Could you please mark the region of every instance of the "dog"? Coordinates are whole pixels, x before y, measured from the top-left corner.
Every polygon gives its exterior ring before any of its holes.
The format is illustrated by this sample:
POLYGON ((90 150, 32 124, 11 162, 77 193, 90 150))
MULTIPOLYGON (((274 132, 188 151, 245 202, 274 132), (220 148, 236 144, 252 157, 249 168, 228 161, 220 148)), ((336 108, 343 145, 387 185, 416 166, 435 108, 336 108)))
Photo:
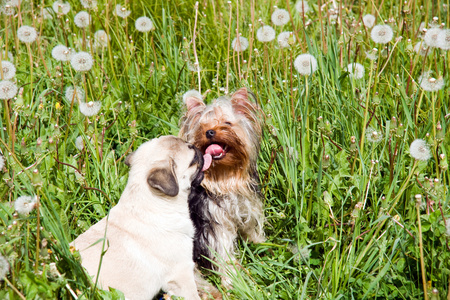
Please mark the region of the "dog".
MULTIPOLYGON (((259 180, 257 170, 257 161, 262 131, 262 111, 256 103, 254 95, 245 88, 241 88, 229 97, 223 97, 216 99, 212 104, 207 105, 203 102, 201 94, 194 90, 186 92, 182 97, 187 110, 180 120, 180 131, 178 136, 197 147, 204 155, 205 161, 211 161, 211 166, 205 173, 205 177, 201 185, 194 189, 189 204, 192 219, 196 229, 194 241, 194 260, 200 268, 217 270, 222 274, 226 274, 226 266, 217 262, 222 261, 228 262, 235 260, 235 245, 238 235, 256 244, 265 241, 263 226, 264 220, 262 199, 259 186, 259 180)), ((226 275, 221 278, 226 280, 225 285, 230 286, 230 280, 226 275)))
POLYGON ((122 291, 127 299, 152 299, 161 289, 169 294, 196 300, 200 299, 194 277, 193 244, 195 229, 190 217, 188 202, 190 191, 200 184, 204 176, 203 170, 208 167, 204 162, 202 153, 192 145, 174 136, 163 136, 144 143, 134 152, 127 156, 125 163, 130 166, 128 182, 117 205, 112 208, 109 215, 91 227, 72 242, 79 251, 83 265, 91 276, 97 279, 101 288, 113 287, 122 291))

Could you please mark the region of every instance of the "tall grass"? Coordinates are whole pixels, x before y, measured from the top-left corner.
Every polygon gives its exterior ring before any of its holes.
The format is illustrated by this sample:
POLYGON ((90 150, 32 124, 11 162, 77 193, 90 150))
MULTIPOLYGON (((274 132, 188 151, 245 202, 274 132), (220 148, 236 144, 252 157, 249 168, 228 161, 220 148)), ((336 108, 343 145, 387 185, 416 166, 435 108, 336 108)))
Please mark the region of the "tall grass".
POLYGON ((178 122, 183 110, 180 98, 185 91, 200 87, 207 102, 243 86, 249 87, 256 95, 265 115, 265 127, 258 164, 265 207, 267 242, 255 245, 239 240, 240 255, 233 278, 234 288, 223 295, 227 299, 448 299, 450 295, 450 210, 448 157, 449 151, 449 51, 430 47, 423 56, 412 49, 426 34, 419 28, 450 27, 449 1, 378 1, 308 2, 311 10, 303 17, 291 1, 200 1, 197 13, 195 1, 140 1, 122 3, 99 1, 97 9, 83 9, 79 1, 70 1, 71 11, 66 15, 54 13, 51 2, 22 1, 12 15, 2 14, 0 20, 2 60, 7 60, 7 51, 11 52, 17 72, 12 80, 20 89, 14 98, 1 101, 0 150, 5 162, 0 174, 0 254, 8 260, 9 268, 0 284, 0 298, 19 299, 121 299, 121 291, 99 291, 83 270, 69 242, 107 214, 117 202, 127 181, 127 168, 123 163, 124 157, 143 142, 160 135, 178 133, 178 122), (270 25, 275 6, 289 10, 291 17, 285 26, 274 26, 276 33, 292 31, 296 41, 288 48, 280 48, 276 40, 264 44, 256 39, 256 32, 263 24, 270 25), (95 61, 92 69, 85 73, 76 72, 69 62, 57 62, 50 52, 58 44, 90 53, 95 61), (98 115, 87 117, 80 112, 78 102, 66 98, 65 91, 68 86, 81 86, 87 101, 101 101, 102 107, 98 115), (373 13, 377 24, 388 24, 394 31, 394 38, 385 45, 373 42, 370 30, 362 24, 362 16, 373 13), (309 76, 300 75, 293 66, 294 59, 301 53, 309 53, 317 59, 318 70, 309 76), (425 161, 414 160, 408 146, 418 137, 429 143, 431 158, 425 161), (433 92, 423 90, 418 77, 429 69, 434 78, 442 77, 445 87, 433 92), (14 205, 19 196, 36 195, 36 208, 28 214, 17 213, 14 205), (36 41, 28 44, 19 41, 16 30, 23 25, 33 26, 39 33, 36 41), (135 30, 134 20, 144 15, 153 19, 155 30, 144 33, 135 30), (75 26, 73 18, 82 9, 92 15, 92 23, 83 30, 75 26), (235 53, 230 45, 237 33, 249 39, 249 49, 235 53), (366 71, 361 80, 349 75, 347 65, 361 63, 366 71), (108 33, 107 47, 95 47, 94 33, 101 29, 108 33), (123 4, 132 14, 124 19, 115 14, 115 4, 123 4), (376 53, 376 61, 368 59, 366 52, 376 53), (51 20, 40 17, 45 10, 51 14, 51 20))

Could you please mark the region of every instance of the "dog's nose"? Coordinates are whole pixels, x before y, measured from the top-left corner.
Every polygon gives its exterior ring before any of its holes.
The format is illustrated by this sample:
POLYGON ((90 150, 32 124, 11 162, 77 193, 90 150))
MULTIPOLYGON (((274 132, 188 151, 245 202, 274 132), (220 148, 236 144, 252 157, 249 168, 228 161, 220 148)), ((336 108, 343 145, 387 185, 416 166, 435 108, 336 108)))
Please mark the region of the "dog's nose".
POLYGON ((207 130, 206 133, 205 132, 207 138, 210 139, 214 137, 216 133, 214 130, 207 130))

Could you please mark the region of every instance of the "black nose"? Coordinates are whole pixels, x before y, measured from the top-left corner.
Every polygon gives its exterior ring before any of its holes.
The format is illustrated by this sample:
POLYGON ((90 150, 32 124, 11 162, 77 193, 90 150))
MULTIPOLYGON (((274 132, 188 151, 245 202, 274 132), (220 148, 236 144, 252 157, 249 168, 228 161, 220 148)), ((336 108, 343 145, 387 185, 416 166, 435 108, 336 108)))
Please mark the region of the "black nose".
POLYGON ((214 137, 216 133, 214 130, 207 130, 206 133, 205 132, 207 138, 210 139, 214 137))

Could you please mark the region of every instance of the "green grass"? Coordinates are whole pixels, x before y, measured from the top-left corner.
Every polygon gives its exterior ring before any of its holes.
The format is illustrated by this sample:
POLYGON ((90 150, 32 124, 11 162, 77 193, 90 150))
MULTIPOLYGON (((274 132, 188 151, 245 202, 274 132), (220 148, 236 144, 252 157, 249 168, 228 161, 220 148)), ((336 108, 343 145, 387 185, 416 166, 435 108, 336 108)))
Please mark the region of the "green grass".
POLYGON ((81 299, 121 299, 120 291, 99 291, 84 272, 69 242, 106 215, 118 200, 127 180, 127 168, 123 162, 125 156, 145 141, 158 136, 178 133, 178 121, 183 112, 181 97, 189 89, 201 89, 207 102, 246 85, 255 93, 266 116, 258 168, 264 197, 267 242, 256 245, 239 241, 239 257, 233 290, 223 295, 227 299, 376 299, 448 299, 450 279, 449 217, 450 211, 448 156, 450 149, 448 130, 450 109, 448 85, 450 52, 436 48, 428 50, 425 58, 411 49, 425 34, 419 30, 420 22, 450 25, 449 1, 352 1, 336 2, 337 23, 331 20, 333 4, 309 1, 310 10, 303 20, 291 1, 200 1, 196 20, 195 1, 141 1, 129 1, 130 17, 123 19, 113 14, 116 2, 99 1, 98 11, 91 11, 92 23, 85 31, 85 45, 89 45, 96 31, 103 28, 110 36, 108 47, 95 50, 83 45, 83 31, 72 22, 75 14, 83 9, 79 1, 69 1, 73 9, 66 15, 58 17, 51 9, 52 2, 41 1, 51 12, 53 19, 40 19, 41 6, 24 0, 13 16, 0 15, 0 46, 12 53, 17 71, 13 80, 21 90, 14 99, 0 100, 0 150, 6 162, 0 174, 0 254, 9 260, 10 270, 0 285, 0 299, 72 299, 74 293, 81 299), (290 48, 280 49, 276 40, 263 44, 255 38, 261 23, 269 25, 274 6, 287 9, 288 2, 293 20, 282 27, 274 26, 277 35, 282 31, 295 31, 296 41, 290 48), (92 53, 95 63, 87 73, 76 72, 69 62, 57 62, 50 52, 58 44, 92 53), (80 85, 85 91, 87 101, 101 101, 103 107, 96 116, 86 117, 64 95, 66 87, 80 85), (394 32, 394 39, 385 45, 375 43, 360 19, 369 12, 377 16, 377 25, 387 20, 394 32), (301 53, 309 53, 317 59, 318 70, 308 77, 298 74, 292 63, 301 53), (26 216, 15 213, 14 200, 25 195, 37 195, 40 207, 26 216), (408 152, 411 142, 419 137, 430 145, 431 159, 417 162, 408 152), (435 78, 442 76, 445 86, 437 92, 424 91, 418 83, 419 76, 428 69, 435 78), (33 25, 39 33, 38 41, 28 44, 19 41, 16 30, 22 25, 33 25), (135 29, 134 20, 143 15, 150 17, 156 26, 154 31, 142 33, 135 29), (249 39, 250 48, 238 54, 229 47, 237 32, 249 39), (347 65, 356 62, 365 66, 365 76, 360 79, 351 78, 346 70, 347 65), (378 142, 370 142, 370 127, 383 136, 378 142), (365 55, 375 47, 379 58, 373 63, 365 55), (74 142, 79 135, 84 141, 84 150, 77 149, 74 142), (201 72, 192 71, 197 55, 201 72), (422 203, 416 204, 416 194, 422 194, 422 203))

